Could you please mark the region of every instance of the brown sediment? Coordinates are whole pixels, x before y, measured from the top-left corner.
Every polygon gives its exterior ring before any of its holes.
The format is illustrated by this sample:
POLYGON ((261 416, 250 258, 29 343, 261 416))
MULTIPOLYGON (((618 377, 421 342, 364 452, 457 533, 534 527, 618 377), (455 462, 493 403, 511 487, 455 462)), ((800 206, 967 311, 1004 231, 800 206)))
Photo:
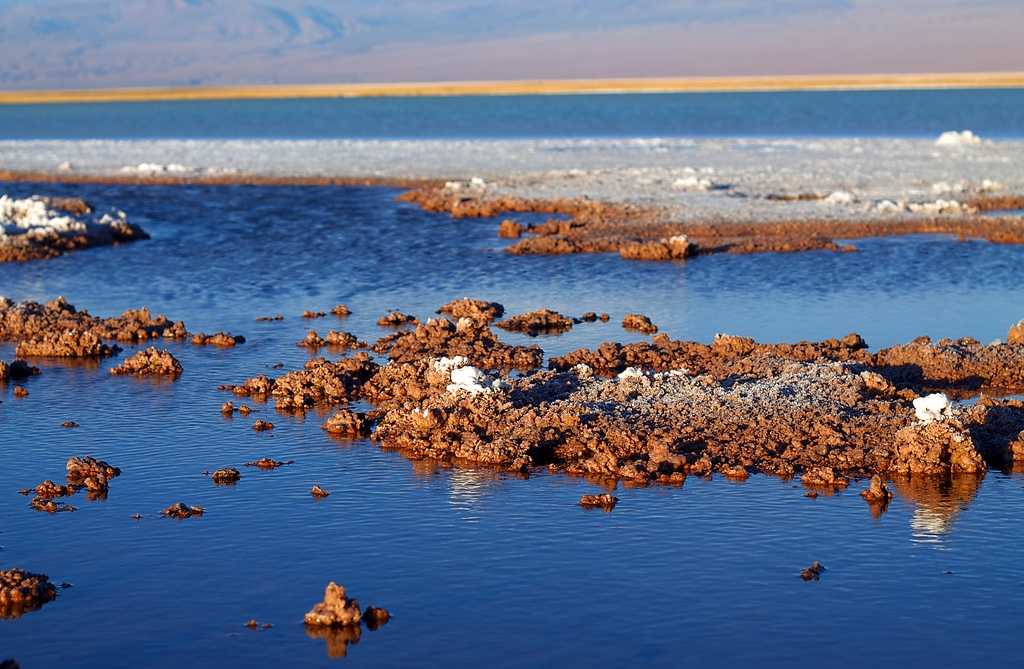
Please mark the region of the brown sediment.
POLYGON ((331 494, 326 490, 317 484, 314 484, 311 489, 310 493, 313 497, 320 498, 326 498, 331 494))
POLYGON ((222 403, 220 410, 220 413, 227 416, 233 415, 236 409, 233 403, 229 401, 222 403))
POLYGON ((650 318, 645 315, 637 313, 632 313, 627 315, 623 318, 622 325, 623 329, 640 332, 644 334, 654 334, 658 332, 658 327, 654 325, 650 318))
POLYGON ((29 396, 29 391, 24 387, 19 385, 15 385, 13 389, 13 396, 16 398, 25 398, 29 396))
POLYGON ((179 519, 184 519, 196 516, 202 516, 205 510, 199 506, 189 506, 182 502, 172 504, 161 512, 161 516, 179 519))
POLYGON ((233 484, 239 481, 241 477, 239 470, 233 467, 226 467, 214 471, 211 476, 212 481, 216 484, 233 484))
POLYGON ((89 479, 100 479, 105 480, 119 476, 122 471, 117 467, 113 466, 106 462, 90 456, 79 457, 75 456, 68 459, 66 463, 66 476, 68 481, 74 485, 85 485, 89 479))
POLYGON ((331 434, 353 439, 369 435, 370 424, 364 413, 355 412, 345 409, 340 409, 323 423, 322 428, 331 434))
POLYGON ((55 483, 51 480, 47 479, 36 486, 30 491, 38 497, 45 499, 50 499, 58 497, 66 497, 74 495, 78 490, 70 485, 63 485, 55 483))
POLYGON ((384 327, 398 327, 411 324, 418 324, 419 322, 414 316, 396 311, 392 311, 378 318, 377 325, 384 327))
POLYGON ((323 600, 315 604, 311 610, 305 614, 304 621, 306 625, 317 627, 350 626, 358 626, 362 617, 362 613, 356 600, 348 598, 344 587, 332 581, 326 586, 323 600))
POLYGON ((877 474, 871 477, 868 488, 861 492, 861 496, 870 504, 885 505, 892 499, 892 494, 886 485, 884 479, 877 474))
POLYGON ((256 318, 256 321, 264 322, 277 321, 284 321, 284 316, 280 314, 277 314, 272 316, 260 316, 256 318))
POLYGON ((488 323, 504 315, 504 306, 498 303, 485 300, 473 299, 467 297, 450 302, 438 308, 438 313, 448 314, 456 319, 469 318, 481 322, 488 323))
POLYGON ((14 619, 19 618, 26 613, 36 610, 57 597, 57 589, 50 581, 46 575, 33 573, 16 568, 6 570, 0 570, 0 619, 14 619))
POLYGON ((379 340, 372 347, 373 351, 386 355, 394 362, 408 362, 418 360, 426 356, 465 356, 472 364, 488 369, 514 369, 528 371, 539 367, 543 360, 543 352, 539 347, 512 346, 502 343, 486 325, 472 319, 461 319, 457 325, 446 319, 431 319, 413 330, 394 333, 379 340))
POLYGON ((801 571, 800 576, 804 581, 818 581, 821 575, 826 569, 821 563, 815 560, 810 566, 801 571))
POLYGON ((0 297, 0 340, 19 342, 17 347, 18 355, 48 357, 104 357, 118 353, 121 349, 115 345, 105 345, 102 341, 111 340, 126 343, 140 343, 159 338, 179 340, 188 336, 183 322, 173 322, 164 315, 153 316, 147 308, 126 311, 121 316, 108 318, 91 316, 86 310, 78 310, 63 297, 58 297, 45 304, 28 301, 16 304, 0 297))
POLYGON ((617 505, 618 498, 607 493, 602 494, 597 494, 583 495, 578 502, 579 506, 586 508, 599 508, 609 512, 617 505))
POLYGON ((496 323, 496 327, 511 331, 524 333, 531 336, 536 336, 540 334, 557 334, 569 331, 573 326, 573 320, 555 311, 546 308, 526 313, 517 315, 496 323))
POLYGON ((52 514, 63 512, 73 512, 77 510, 77 507, 56 499, 41 497, 34 497, 30 503, 30 507, 35 510, 52 514))
MULTIPOLYGON (((507 252, 517 255, 554 255, 584 253, 618 253, 626 259, 649 260, 677 260, 696 255, 723 253, 795 252, 814 250, 850 251, 855 249, 834 240, 924 234, 944 234, 1010 244, 1024 243, 1024 217, 991 218, 974 214, 940 216, 866 217, 848 220, 811 218, 770 221, 739 222, 715 218, 700 220, 673 220, 665 210, 622 203, 599 202, 583 199, 542 200, 505 196, 479 196, 428 185, 403 194, 400 199, 417 204, 428 211, 446 212, 455 217, 492 217, 507 213, 546 213, 567 216, 569 220, 555 220, 518 231, 531 234, 506 248, 507 252)), ((970 202, 980 210, 1015 208, 1024 197, 1010 196, 998 199, 984 198, 970 202)))
POLYGON ((319 358, 307 362, 303 370, 291 372, 274 380, 262 375, 250 379, 240 386, 222 386, 222 389, 229 390, 240 396, 249 396, 259 399, 274 397, 276 408, 284 410, 302 411, 317 405, 337 405, 358 398, 362 386, 379 368, 366 353, 359 353, 351 357, 334 362, 319 358))
POLYGON ((321 311, 305 310, 302 315, 303 318, 308 319, 315 319, 320 318, 326 316, 326 313, 321 311))
POLYGON ((309 330, 304 338, 297 343, 296 346, 307 348, 314 350, 318 349, 326 345, 326 341, 314 330, 309 330))
POLYGON ((359 340, 353 334, 343 331, 329 330, 326 336, 326 345, 330 347, 350 349, 367 348, 369 345, 365 342, 359 340))
POLYGON ((59 230, 53 227, 25 229, 11 234, 0 235, 0 262, 22 262, 53 258, 68 252, 99 246, 113 245, 147 239, 149 235, 140 227, 127 221, 124 215, 85 218, 92 210, 87 203, 76 198, 51 198, 35 196, 31 198, 43 202, 48 210, 64 213, 76 217, 77 227, 59 230))
POLYGON ((238 409, 238 413, 242 416, 248 416, 253 411, 246 405, 241 405, 238 409))
POLYGON ((269 458, 262 458, 258 460, 244 463, 244 466, 262 469, 274 469, 294 463, 294 461, 280 461, 269 458))
POLYGON ((1024 195, 1014 194, 1006 195, 984 195, 973 198, 967 202, 968 206, 978 210, 987 212, 994 211, 1001 211, 1020 210, 1024 209, 1024 195))
POLYGON ((259 419, 257 419, 253 424, 252 429, 257 432, 268 431, 274 429, 273 423, 259 419))
POLYGON ((375 630, 389 622, 391 616, 387 610, 379 607, 372 606, 368 606, 363 613, 363 620, 370 630, 375 630))
POLYGON ((68 429, 80 428, 80 425, 73 421, 69 420, 62 423, 61 427, 68 429))
POLYGON ((337 304, 332 308, 330 313, 335 316, 341 318, 347 317, 351 314, 351 310, 347 305, 343 304, 337 304))
POLYGON ((521 224, 514 220, 506 219, 499 224, 498 234, 499 238, 516 239, 520 238, 525 230, 525 227, 521 224))
POLYGON ((177 377, 182 373, 183 369, 179 361, 167 350, 160 350, 154 347, 150 347, 144 350, 140 351, 128 358, 120 365, 109 370, 112 375, 165 376, 177 377))
POLYGON ((212 335, 207 335, 204 333, 197 333, 191 336, 191 344, 199 346, 209 345, 221 347, 232 347, 245 342, 245 337, 240 335, 233 335, 223 332, 219 332, 212 335))

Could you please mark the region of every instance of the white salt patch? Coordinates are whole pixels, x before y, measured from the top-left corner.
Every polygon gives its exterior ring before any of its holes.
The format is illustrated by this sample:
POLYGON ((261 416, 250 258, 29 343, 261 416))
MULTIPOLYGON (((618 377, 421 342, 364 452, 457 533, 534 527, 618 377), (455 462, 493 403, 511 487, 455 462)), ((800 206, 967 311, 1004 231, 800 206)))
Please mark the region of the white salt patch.
POLYGON ((855 199, 854 195, 847 191, 834 191, 823 200, 824 204, 835 206, 838 205, 848 205, 854 203, 855 199))
POLYGON ((939 136, 935 142, 935 146, 950 147, 979 145, 983 142, 980 137, 976 135, 970 130, 964 130, 959 132, 955 131, 950 131, 944 132, 939 136))
POLYGON ((452 357, 443 357, 436 359, 433 363, 433 368, 437 371, 444 374, 449 374, 456 369, 468 365, 468 359, 464 356, 456 356, 452 357))
POLYGON ((714 187, 714 183, 706 177, 690 176, 676 179, 672 184, 673 189, 680 190, 706 192, 710 190, 714 187))
POLYGON ((942 393, 936 393, 914 399, 913 404, 917 419, 923 422, 928 423, 952 416, 952 405, 947 396, 942 393))
POLYGON ((68 161, 64 161, 59 163, 56 168, 58 172, 70 172, 73 168, 72 164, 68 161))
POLYGON ((933 202, 919 203, 911 203, 907 205, 907 209, 912 212, 930 215, 954 215, 967 213, 971 213, 973 209, 954 200, 938 199, 933 202))
POLYGON ((645 378, 646 376, 644 372, 640 368, 634 367, 629 367, 617 375, 617 380, 621 381, 630 379, 641 378, 645 378))
POLYGON ((49 231, 55 231, 59 233, 80 232, 86 232, 86 224, 70 216, 62 215, 48 209, 43 201, 36 198, 14 199, 4 194, 0 199, 0 237, 24 234, 43 234, 49 231))
POLYGON ((961 181, 953 183, 942 181, 932 184, 931 189, 932 193, 939 195, 950 193, 962 193, 966 191, 968 187, 967 183, 961 180, 961 181))
POLYGON ((905 211, 905 205, 901 203, 897 203, 890 200, 884 200, 876 204, 876 210, 880 213, 891 214, 900 213, 905 211))
POLYGON ((1002 190, 1005 186, 1000 182, 994 180, 988 179, 984 179, 979 187, 979 191, 984 192, 990 192, 998 190, 1002 190))
POLYGON ((177 163, 165 164, 143 162, 133 166, 126 166, 121 168, 121 172, 126 173, 147 175, 162 174, 176 174, 192 172, 191 168, 177 163))

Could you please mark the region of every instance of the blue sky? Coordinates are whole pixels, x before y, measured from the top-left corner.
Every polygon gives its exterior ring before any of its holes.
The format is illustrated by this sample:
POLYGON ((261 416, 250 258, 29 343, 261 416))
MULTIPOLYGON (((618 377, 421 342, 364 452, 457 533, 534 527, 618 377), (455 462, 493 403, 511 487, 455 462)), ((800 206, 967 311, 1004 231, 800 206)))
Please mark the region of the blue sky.
POLYGON ((1009 70, 1024 70, 1024 0, 793 0, 777 2, 762 0, 631 0, 506 0, 364 1, 295 0, 0 0, 0 89, 114 86, 645 76, 1009 70))

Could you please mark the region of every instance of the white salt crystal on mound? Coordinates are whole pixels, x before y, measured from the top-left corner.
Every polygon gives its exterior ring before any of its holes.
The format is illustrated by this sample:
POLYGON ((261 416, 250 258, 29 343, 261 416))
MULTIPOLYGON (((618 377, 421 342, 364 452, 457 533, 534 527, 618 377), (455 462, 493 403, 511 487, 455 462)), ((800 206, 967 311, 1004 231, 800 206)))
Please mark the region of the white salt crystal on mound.
POLYGON ((121 168, 121 172, 128 173, 150 175, 156 174, 179 173, 191 172, 192 169, 183 165, 174 163, 165 165, 161 164, 144 162, 133 166, 126 166, 121 168))
POLYGON ((937 199, 936 201, 924 203, 911 203, 907 205, 908 210, 914 213, 919 213, 931 215, 972 213, 972 208, 966 206, 957 201, 953 200, 937 199))
POLYGON ((441 373, 449 374, 454 370, 468 365, 468 359, 464 356, 456 356, 452 357, 442 357, 437 359, 432 363, 435 370, 441 373))
POLYGON ((87 229, 84 223, 70 216, 59 214, 48 209, 45 202, 37 198, 14 199, 3 194, 0 198, 0 236, 5 236, 19 234, 28 234, 53 230, 61 233, 76 232, 83 232, 87 229))
POLYGON ((913 400, 913 404, 917 419, 923 422, 928 423, 941 420, 944 418, 952 416, 952 405, 947 396, 942 393, 935 393, 923 397, 919 397, 913 400))
POLYGON ((468 359, 463 356, 456 356, 451 358, 443 357, 435 360, 433 364, 434 369, 442 373, 449 374, 451 383, 446 387, 447 392, 452 393, 463 391, 470 394, 474 394, 504 390, 509 385, 500 379, 493 379, 479 369, 468 364, 468 359))
POLYGON ((824 198, 823 203, 830 205, 848 205, 854 203, 855 199, 854 195, 847 191, 835 191, 825 198, 824 198))
POLYGON ((950 131, 944 132, 939 136, 935 142, 936 146, 952 147, 978 145, 982 143, 982 139, 970 130, 964 130, 959 132, 955 131, 950 131))
POLYGON ((645 378, 645 373, 640 368, 634 367, 628 367, 615 377, 620 381, 637 378, 645 378))
POLYGON ((893 214, 905 211, 905 204, 894 202, 890 200, 884 200, 876 204, 876 211, 885 214, 893 214))

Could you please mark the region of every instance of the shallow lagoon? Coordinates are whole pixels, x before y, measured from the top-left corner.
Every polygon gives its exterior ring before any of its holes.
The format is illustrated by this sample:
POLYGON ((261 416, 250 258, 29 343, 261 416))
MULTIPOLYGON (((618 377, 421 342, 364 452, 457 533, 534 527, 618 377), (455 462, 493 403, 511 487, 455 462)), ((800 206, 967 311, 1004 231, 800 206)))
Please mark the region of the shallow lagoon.
MULTIPOLYGON (((344 643, 307 638, 300 619, 331 578, 345 584, 361 603, 387 607, 395 619, 348 648, 348 665, 591 666, 596 663, 673 666, 735 663, 844 665, 884 661, 908 664, 1017 664, 1008 646, 1021 605, 1017 519, 1024 508, 1023 478, 991 472, 983 481, 899 489, 886 514, 874 519, 855 486, 838 495, 807 499, 798 483, 757 476, 743 483, 689 477, 682 487, 619 488, 620 505, 610 514, 579 510, 578 495, 599 489, 594 482, 542 473, 523 479, 487 471, 417 463, 370 443, 331 440, 319 427, 321 417, 292 418, 264 406, 249 419, 221 417, 218 384, 299 366, 308 356, 295 345, 309 327, 345 329, 371 341, 385 333, 374 320, 390 307, 426 316, 447 300, 465 295, 501 301, 511 313, 546 306, 571 314, 607 310, 611 324, 581 324, 567 335, 534 339, 552 355, 607 340, 638 340, 617 325, 625 311, 642 310, 673 337, 708 340, 719 330, 774 341, 823 338, 858 331, 876 348, 923 335, 995 339, 1024 314, 1023 248, 928 237, 857 241, 860 252, 706 257, 679 264, 631 263, 614 256, 513 257, 502 254, 495 221, 454 220, 394 202, 395 190, 363 188, 128 187, 9 184, 4 192, 80 194, 101 207, 118 206, 154 236, 149 242, 77 253, 48 262, 0 266, 0 292, 18 301, 65 295, 76 305, 107 316, 144 304, 186 322, 192 331, 230 330, 250 340, 233 351, 170 344, 186 373, 173 384, 109 377, 106 367, 44 363, 25 400, 0 390, 0 449, 6 461, 0 500, 0 560, 74 584, 55 601, 17 621, 0 621, 0 656, 14 656, 25 666, 220 666, 224 664, 328 666, 344 643), (61 476, 67 456, 91 453, 123 468, 103 503, 73 498, 80 511, 50 516, 32 511, 16 489, 61 476), (269 473, 245 469, 237 487, 216 487, 200 472, 265 456, 297 462, 269 473), (184 521, 161 519, 157 512, 178 499, 207 507, 205 517, 184 521), (302 320, 303 309, 327 309, 339 301, 353 308, 350 319, 302 320), (820 582, 804 583, 797 574, 814 559, 829 567, 820 582), (277 429, 260 435, 249 428, 256 417, 271 418, 277 429), (307 492, 315 481, 333 493, 318 503, 307 492), (259 633, 242 627, 250 617, 275 626, 259 633), (281 312, 284 323, 256 323, 255 316, 281 312), (68 418, 82 424, 76 431, 59 427, 68 418)), ((3 344, 0 358, 11 359, 14 346, 3 344)))

